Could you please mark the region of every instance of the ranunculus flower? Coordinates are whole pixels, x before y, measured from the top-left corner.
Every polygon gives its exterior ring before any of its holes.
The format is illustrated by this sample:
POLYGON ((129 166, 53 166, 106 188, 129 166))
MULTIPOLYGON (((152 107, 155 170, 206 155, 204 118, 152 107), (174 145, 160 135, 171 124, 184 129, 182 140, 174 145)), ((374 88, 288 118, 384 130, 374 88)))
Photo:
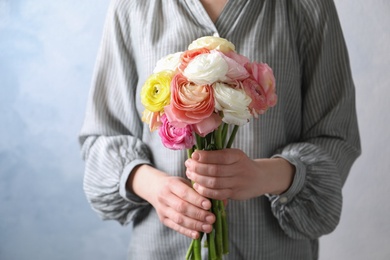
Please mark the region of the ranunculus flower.
MULTIPOLYGON (((225 82, 242 80, 248 78, 250 74, 248 72, 244 65, 245 64, 240 64, 244 61, 238 56, 230 54, 235 52, 224 53, 218 52, 224 60, 225 60, 228 66, 228 70, 226 74, 225 82), (237 62, 235 59, 233 58, 237 58, 237 62)), ((213 52, 211 53, 216 52, 218 51, 212 51, 213 52)))
POLYGON ((157 61, 156 65, 153 71, 153 73, 157 73, 168 70, 174 71, 177 69, 180 62, 180 59, 182 52, 176 52, 178 53, 169 54, 157 61))
POLYGON ((191 126, 188 125, 182 128, 175 127, 171 125, 165 114, 161 116, 162 125, 159 129, 159 134, 161 138, 162 142, 164 146, 170 149, 177 150, 188 149, 192 148, 195 143, 195 139, 192 132, 191 126))
POLYGON ((233 51, 229 51, 231 52, 225 52, 224 55, 229 57, 230 58, 234 60, 242 66, 244 66, 244 68, 247 63, 250 63, 250 60, 245 56, 239 54, 233 51))
POLYGON ((223 111, 223 116, 222 121, 228 124, 232 124, 241 126, 245 124, 253 117, 248 108, 248 106, 251 102, 251 98, 247 95, 243 89, 233 88, 223 83, 217 83, 213 85, 214 89, 215 103, 215 108, 219 111, 223 111))
POLYGON ((214 112, 214 99, 213 90, 210 85, 197 85, 190 82, 181 74, 176 74, 172 81, 171 88, 171 101, 170 105, 165 107, 164 110, 172 125, 182 127, 185 125, 190 125, 198 123, 207 118, 214 112))
POLYGON ((225 80, 229 67, 227 63, 223 57, 217 52, 214 52, 209 54, 201 54, 195 57, 187 66, 183 73, 183 74, 188 80, 193 82, 198 85, 213 84, 214 82, 221 81, 225 80))
POLYGON ((192 126, 194 130, 199 136, 204 137, 208 134, 212 132, 218 128, 222 122, 222 118, 218 115, 220 114, 213 113, 209 116, 211 117, 206 118, 200 122, 196 124, 192 125, 192 126))
POLYGON ((146 109, 143 112, 142 117, 142 121, 148 124, 149 126, 150 131, 154 131, 160 127, 161 126, 160 113, 161 112, 152 112, 146 109))
POLYGON ((249 78, 242 81, 242 85, 244 90, 247 94, 247 95, 251 97, 252 101, 249 105, 249 109, 250 109, 256 118, 258 114, 261 114, 265 112, 268 108, 266 97, 263 89, 259 83, 253 79, 249 78))
POLYGON ((202 54, 211 53, 209 52, 211 51, 206 48, 202 48, 198 49, 188 50, 181 54, 180 59, 179 71, 182 73, 183 73, 189 62, 199 55, 202 54))
POLYGON ((170 101, 170 85, 172 78, 172 71, 163 71, 158 73, 153 74, 147 79, 142 88, 141 93, 141 101, 144 106, 148 110, 152 112, 159 112, 163 110, 164 106, 168 105, 170 101))
POLYGON ((234 44, 227 40, 226 39, 214 36, 207 36, 199 38, 191 43, 188 48, 189 50, 202 48, 206 48, 210 50, 218 50, 222 52, 224 52, 235 51, 235 47, 234 44))
POLYGON ((254 62, 246 64, 246 68, 251 75, 250 79, 247 79, 242 82, 244 89, 248 95, 252 98, 252 102, 249 107, 255 112, 255 115, 264 113, 269 107, 275 106, 277 99, 275 84, 275 80, 273 72, 271 68, 267 64, 254 62))

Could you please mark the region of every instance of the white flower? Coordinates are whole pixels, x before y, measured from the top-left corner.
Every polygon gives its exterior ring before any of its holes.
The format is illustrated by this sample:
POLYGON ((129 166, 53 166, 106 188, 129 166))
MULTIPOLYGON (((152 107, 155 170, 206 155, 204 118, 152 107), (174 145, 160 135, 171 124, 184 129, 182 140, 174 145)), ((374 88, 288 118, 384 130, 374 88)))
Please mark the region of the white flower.
POLYGON ((219 111, 223 111, 223 116, 222 121, 228 124, 232 124, 241 126, 249 122, 252 116, 248 108, 248 106, 252 101, 250 97, 246 94, 244 90, 240 89, 235 89, 223 83, 217 83, 213 85, 214 89, 215 107, 219 111))
POLYGON ((218 50, 222 52, 224 52, 235 51, 235 47, 234 44, 227 40, 226 39, 215 36, 207 36, 199 38, 191 43, 188 48, 189 50, 201 48, 206 48, 210 50, 218 50))
POLYGON ((222 81, 226 79, 226 75, 229 68, 227 62, 223 58, 218 52, 214 52, 207 54, 201 54, 195 57, 188 65, 184 71, 183 74, 188 80, 193 82, 198 85, 212 84, 218 81, 222 81))
POLYGON ((175 71, 179 65, 180 61, 180 57, 182 53, 183 52, 176 52, 178 53, 169 54, 157 61, 156 66, 153 71, 153 73, 157 73, 159 72, 168 70, 175 71))

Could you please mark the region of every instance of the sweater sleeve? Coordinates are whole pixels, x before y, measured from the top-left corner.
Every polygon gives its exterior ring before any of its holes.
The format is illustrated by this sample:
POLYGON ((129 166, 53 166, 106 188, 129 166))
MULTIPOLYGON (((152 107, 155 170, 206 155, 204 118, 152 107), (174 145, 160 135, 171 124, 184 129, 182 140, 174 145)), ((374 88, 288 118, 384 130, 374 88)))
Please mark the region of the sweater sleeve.
POLYGON ((289 237, 298 239, 305 238, 314 239, 333 231, 339 222, 342 206, 342 187, 353 163, 360 154, 360 143, 355 105, 355 91, 350 69, 349 60, 347 51, 333 0, 295 1, 301 24, 298 37, 298 46, 301 58, 302 78, 302 131, 300 141, 282 148, 273 156, 284 158, 296 166, 296 171, 292 186, 282 195, 269 195, 273 213, 278 220, 281 227, 289 237))
POLYGON ((128 17, 120 10, 126 10, 125 1, 111 1, 105 24, 101 45, 96 64, 84 122, 79 137, 79 141, 81 145, 82 156, 85 161, 84 190, 87 198, 95 211, 104 219, 118 220, 122 225, 129 222, 149 204, 126 190, 126 182, 133 168, 141 164, 151 164, 151 155, 149 149, 142 141, 142 123, 138 115, 135 104, 136 92, 136 87, 138 80, 136 67, 132 57, 132 51, 130 39, 130 28, 127 22, 128 17))

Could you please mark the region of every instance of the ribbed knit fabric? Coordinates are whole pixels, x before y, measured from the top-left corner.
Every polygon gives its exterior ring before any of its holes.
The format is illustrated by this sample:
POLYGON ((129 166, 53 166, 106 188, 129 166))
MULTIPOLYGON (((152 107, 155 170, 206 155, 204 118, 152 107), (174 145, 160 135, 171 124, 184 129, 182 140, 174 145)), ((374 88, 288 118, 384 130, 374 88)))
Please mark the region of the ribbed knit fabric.
POLYGON ((159 59, 168 54, 185 50, 192 41, 200 37, 216 33, 235 44, 237 52, 254 61, 269 63, 275 74, 278 99, 277 105, 259 118, 240 128, 239 133, 233 146, 241 149, 251 158, 283 157, 296 166, 296 174, 292 185, 286 193, 279 196, 268 195, 245 201, 230 201, 227 208, 230 236, 230 254, 224 259, 243 260, 310 260, 318 258, 318 237, 332 231, 338 224, 342 206, 341 190, 352 164, 360 153, 360 145, 355 106, 355 95, 346 48, 333 0, 230 0, 215 24, 209 18, 201 3, 195 0, 112 0, 107 18, 100 50, 98 57, 84 123, 80 135, 83 157, 86 163, 84 185, 85 193, 94 210, 104 219, 112 219, 124 224, 133 223, 128 259, 155 259, 168 260, 183 259, 191 240, 161 225, 156 213, 147 202, 126 190, 125 183, 132 169, 139 164, 150 164, 172 175, 185 177, 185 151, 173 151, 163 147, 160 138, 156 132, 151 133, 146 125, 141 122, 141 114, 144 109, 140 102, 140 89, 159 59))

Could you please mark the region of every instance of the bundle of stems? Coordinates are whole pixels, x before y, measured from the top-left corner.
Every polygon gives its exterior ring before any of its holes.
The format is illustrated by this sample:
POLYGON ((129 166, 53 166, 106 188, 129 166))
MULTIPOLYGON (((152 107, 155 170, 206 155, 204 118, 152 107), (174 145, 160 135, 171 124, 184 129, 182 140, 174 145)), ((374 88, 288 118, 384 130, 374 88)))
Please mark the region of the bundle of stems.
MULTIPOLYGON (((212 206, 210 210, 215 216, 216 220, 213 225, 213 231, 207 234, 207 239, 204 246, 208 248, 208 260, 222 260, 223 255, 229 254, 228 228, 225 207, 223 201, 211 199, 212 206)), ((187 150, 188 158, 191 158, 192 154, 195 150, 222 150, 220 149, 230 148, 234 140, 239 127, 235 125, 227 142, 226 141, 228 133, 229 125, 223 122, 219 127, 219 128, 206 136, 202 137, 196 134, 196 146, 187 150)), ((204 234, 202 232, 198 239, 192 240, 186 255, 186 260, 201 260, 201 253, 202 247, 201 242, 204 234)))

